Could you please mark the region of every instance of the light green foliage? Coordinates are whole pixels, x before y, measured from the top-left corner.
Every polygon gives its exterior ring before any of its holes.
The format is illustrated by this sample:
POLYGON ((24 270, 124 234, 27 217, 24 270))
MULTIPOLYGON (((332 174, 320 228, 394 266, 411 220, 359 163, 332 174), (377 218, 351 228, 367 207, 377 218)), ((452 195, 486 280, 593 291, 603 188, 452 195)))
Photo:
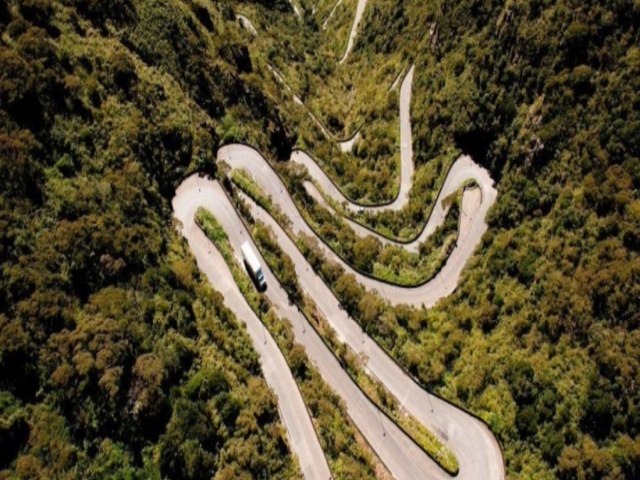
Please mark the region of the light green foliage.
POLYGON ((203 208, 199 208, 196 214, 196 221, 205 234, 216 246, 229 265, 241 290, 254 310, 260 310, 266 307, 265 299, 255 288, 249 276, 241 274, 242 270, 238 264, 227 236, 224 230, 213 215, 208 211, 203 208))
MULTIPOLYGON (((336 340, 335 333, 324 317, 320 314, 314 301, 308 296, 303 294, 296 277, 291 275, 295 268, 290 258, 278 245, 270 228, 257 221, 253 231, 253 236, 268 264, 293 301, 297 303, 314 322, 314 327, 346 367, 349 374, 363 390, 369 398, 381 408, 445 469, 452 474, 456 474, 459 468, 457 460, 451 451, 437 439, 435 435, 402 410, 384 386, 366 374, 359 358, 347 347, 336 340)), ((363 314, 363 324, 367 326, 366 316, 371 323, 376 319, 384 308, 383 302, 377 297, 367 293, 362 298, 359 307, 363 314)))
MULTIPOLYGON (((339 67, 324 53, 310 52, 302 42, 290 42, 300 53, 274 58, 296 92, 305 71, 306 101, 317 117, 339 135, 372 128, 379 139, 397 138, 397 94, 385 92, 397 73, 415 61, 412 120, 417 171, 437 161, 439 175, 452 147, 470 154, 497 178, 500 196, 489 217, 491 227, 476 255, 470 260, 456 293, 429 312, 402 307, 386 308, 368 328, 421 382, 478 413, 494 428, 503 446, 510 478, 637 478, 639 434, 637 380, 638 310, 638 191, 640 187, 638 139, 638 3, 515 0, 508 2, 439 2, 370 0, 348 67, 339 67), (520 361, 528 362, 532 368, 518 366, 520 361)), ((395 181, 361 183, 372 172, 393 172, 375 151, 367 151, 368 160, 358 158, 361 140, 352 155, 339 154, 301 110, 291 117, 302 122, 299 142, 311 151, 341 188, 363 201, 391 199, 395 181)), ((361 321, 370 322, 368 299, 359 310, 364 293, 335 266, 318 260, 317 268, 341 294, 347 308, 361 321)), ((420 225, 412 217, 388 214, 373 221, 373 227, 396 234, 403 225, 420 225)), ((443 178, 437 175, 421 186, 418 174, 412 196, 436 191, 443 178)), ((334 223, 323 217, 318 232, 334 230, 334 223)), ((307 253, 312 260, 321 255, 310 249, 307 253)), ((268 33, 278 36, 279 24, 268 33)), ((383 153, 386 141, 374 148, 383 153)), ((415 204, 428 205, 435 197, 415 204)))
POLYGON ((371 234, 360 238, 341 216, 333 214, 307 195, 303 190, 299 189, 293 196, 302 211, 303 216, 317 235, 325 241, 336 254, 360 272, 398 285, 413 286, 426 282, 435 275, 444 264, 457 238, 458 233, 460 209, 460 193, 453 194, 448 201, 449 209, 445 222, 436 229, 425 242, 420 244, 418 253, 410 252, 401 246, 393 245, 385 245, 371 234))
POLYGON ((271 214, 278 222, 280 224, 286 227, 290 225, 290 221, 273 202, 270 196, 267 196, 246 170, 240 169, 242 170, 233 170, 231 173, 231 179, 237 186, 260 206, 271 214))
MULTIPOLYGON (((382 246, 381 242, 372 236, 358 238, 355 233, 340 216, 332 214, 306 194, 299 182, 287 176, 288 185, 296 185, 293 197, 302 212, 303 217, 311 227, 339 256, 356 269, 364 273, 399 285, 410 286, 428 281, 444 264, 457 238, 460 206, 460 193, 454 193, 442 201, 450 208, 445 223, 439 227, 435 231, 419 248, 419 253, 411 253, 399 246, 388 245, 382 246)), ((285 230, 290 231, 290 221, 244 170, 232 170, 231 175, 232 181, 261 207, 269 213, 285 230)))

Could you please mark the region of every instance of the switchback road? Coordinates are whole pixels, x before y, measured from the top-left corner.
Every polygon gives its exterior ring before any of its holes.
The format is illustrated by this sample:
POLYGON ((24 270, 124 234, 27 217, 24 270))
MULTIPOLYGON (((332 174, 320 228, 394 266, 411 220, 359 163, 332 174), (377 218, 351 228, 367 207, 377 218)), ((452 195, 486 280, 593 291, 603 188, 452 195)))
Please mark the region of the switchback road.
MULTIPOLYGON (((347 315, 329 288, 312 269, 290 238, 270 215, 248 199, 253 216, 271 226, 282 249, 291 257, 301 286, 315 302, 339 338, 366 361, 366 371, 383 383, 405 409, 441 439, 456 455, 460 467, 457 479, 502 480, 505 476, 501 450, 494 436, 485 424, 465 411, 425 391, 374 341, 347 315)), ((175 215, 200 267, 215 287, 225 295, 225 302, 245 324, 261 359, 266 380, 277 395, 281 416, 306 479, 329 478, 330 471, 308 413, 282 354, 242 296, 223 258, 195 223, 194 216, 198 207, 203 207, 214 214, 225 230, 239 260, 242 241, 251 241, 240 218, 217 181, 190 176, 177 190, 173 203, 175 215)), ((293 305, 259 254, 269 286, 266 293, 279 315, 291 320, 296 342, 302 344, 323 378, 342 398, 354 423, 393 475, 399 479, 447 479, 451 478, 402 431, 376 408, 357 387, 320 338, 293 305)), ((444 220, 446 214, 441 200, 461 187, 466 180, 474 179, 478 187, 464 191, 458 241, 442 270, 429 282, 417 288, 395 287, 361 275, 354 271, 321 242, 326 255, 339 263, 368 289, 374 289, 392 303, 431 306, 456 288, 462 270, 487 228, 485 217, 497 194, 489 173, 464 155, 455 162, 450 170, 425 228, 415 245, 427 238, 444 220)), ((232 167, 245 169, 291 220, 293 233, 314 234, 301 216, 281 180, 260 153, 248 146, 233 144, 218 149, 218 160, 227 162, 232 167)), ((400 101, 401 165, 399 194, 390 205, 364 207, 371 210, 399 210, 407 204, 414 170, 410 117, 411 85, 414 70, 412 66, 401 84, 400 101)), ((326 196, 344 204, 351 212, 363 208, 348 201, 315 162, 303 152, 296 151, 291 160, 305 165, 326 196)), ((349 53, 366 0, 360 0, 344 59, 349 53)))
MULTIPOLYGON (((217 181, 200 178, 194 175, 185 180, 178 189, 173 201, 175 215, 182 224, 182 233, 186 237, 199 265, 218 289, 220 284, 227 306, 241 319, 245 321, 265 368, 265 376, 278 397, 282 417, 291 439, 292 448, 298 456, 306 478, 326 478, 325 462, 313 431, 309 430, 310 420, 288 369, 274 342, 241 295, 223 258, 195 223, 194 217, 198 207, 203 207, 212 213, 225 230, 236 255, 238 263, 242 265, 241 245, 245 240, 250 242, 261 263, 268 287, 265 293, 271 301, 280 317, 289 319, 292 325, 296 342, 304 346, 307 354, 323 378, 344 401, 349 415, 358 429, 395 478, 403 480, 446 479, 451 478, 362 393, 315 331, 307 322, 295 306, 289 304, 288 297, 267 265, 236 212, 217 181)), ((304 288, 312 292, 314 288, 309 281, 315 281, 318 288, 322 283, 299 253, 293 258, 298 272, 305 272, 304 288)), ((373 344, 360 333, 356 333, 358 343, 370 349, 373 344)), ((355 333, 358 327, 349 319, 355 333)))

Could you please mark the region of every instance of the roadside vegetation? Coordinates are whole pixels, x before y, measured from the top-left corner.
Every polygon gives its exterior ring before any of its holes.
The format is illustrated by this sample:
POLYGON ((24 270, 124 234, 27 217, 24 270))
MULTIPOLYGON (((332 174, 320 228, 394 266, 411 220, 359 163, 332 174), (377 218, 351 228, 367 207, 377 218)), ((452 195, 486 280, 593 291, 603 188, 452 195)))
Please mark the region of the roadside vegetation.
MULTIPOLYGON (((271 333, 285 357, 298 384, 307 407, 311 415, 333 475, 337 479, 375 478, 373 466, 373 454, 346 415, 345 407, 342 402, 320 376, 311 364, 303 348, 295 342, 289 319, 279 318, 266 297, 257 290, 249 276, 239 264, 223 229, 212 214, 202 208, 197 211, 196 221, 225 259, 241 291, 251 307, 271 333)), ((271 256, 268 260, 281 266, 278 270, 286 289, 293 296, 300 296, 301 292, 293 272, 290 257, 273 258, 274 249, 270 249, 271 256)), ((259 230, 256 238, 263 242, 271 242, 271 247, 276 247, 266 232, 259 230)))
MULTIPOLYGON (((304 219, 310 227, 339 257, 356 270, 364 274, 396 285, 413 286, 426 282, 436 274, 444 264, 457 239, 460 216, 460 205, 463 189, 442 200, 448 205, 448 212, 445 222, 433 232, 431 236, 420 245, 418 253, 410 252, 400 246, 383 244, 380 240, 371 235, 359 237, 340 215, 336 215, 321 205, 308 195, 301 181, 288 181, 291 186, 290 192, 304 219)), ((264 192, 245 170, 232 170, 231 175, 232 182, 258 205, 270 214, 283 228, 291 233, 290 221, 264 192)))
POLYGON ((256 183, 248 172, 243 169, 239 170, 235 169, 231 173, 231 181, 256 202, 260 206, 269 212, 278 223, 286 227, 290 227, 290 219, 283 214, 277 205, 274 204, 270 196, 266 195, 262 189, 256 183))
POLYGON ((303 216, 314 232, 329 245, 336 254, 356 270, 369 276, 394 284, 404 286, 415 286, 426 282, 442 268, 457 240, 460 212, 461 192, 453 194, 449 203, 450 207, 445 221, 426 241, 421 243, 417 253, 411 252, 401 246, 385 244, 371 234, 360 238, 341 216, 333 214, 309 196, 303 191, 294 193, 294 197, 299 205, 304 205, 301 209, 303 216))
POLYGON ((238 29, 215 7, 173 0, 67 1, 0 1, 0 478, 155 479, 168 478, 205 479, 300 478, 300 471, 288 447, 274 397, 261 376, 260 366, 246 331, 223 305, 223 298, 202 279, 192 256, 172 221, 170 200, 182 178, 195 169, 213 173, 216 148, 222 138, 242 135, 273 153, 291 143, 274 108, 251 77, 241 75, 246 56, 238 29))
MULTIPOLYGON (((325 200, 338 212, 390 239, 402 242, 410 242, 419 236, 431 213, 441 187, 448 173, 451 166, 460 153, 454 149, 450 149, 436 157, 426 165, 419 166, 415 171, 407 205, 398 211, 356 212, 350 211, 339 200, 326 196, 325 200)), ((280 170, 291 192, 302 191, 302 181, 307 180, 314 181, 300 165, 286 163, 280 170)), ((322 188, 316 185, 318 189, 322 192, 322 188)))
MULTIPOLYGON (((498 183, 499 198, 489 217, 490 229, 475 256, 469 262, 456 292, 430 310, 378 307, 374 316, 364 316, 359 303, 376 299, 330 265, 321 266, 338 289, 348 308, 383 345, 424 384, 486 419, 503 444, 509 478, 636 478, 640 473, 640 424, 638 420, 638 336, 639 208, 639 43, 638 3, 518 0, 510 2, 434 2, 370 0, 352 55, 345 68, 293 41, 288 48, 302 51, 283 55, 278 67, 297 93, 308 91, 304 99, 317 117, 338 135, 376 124, 376 137, 387 140, 374 147, 382 152, 397 150, 397 93, 386 93, 397 73, 415 62, 414 95, 411 108, 416 166, 428 165, 449 148, 458 148, 488 168, 498 183)), ((365 142, 357 141, 354 154, 340 154, 301 112, 298 144, 309 149, 343 190, 364 201, 392 199, 394 181, 379 182, 373 175, 394 170, 373 152, 363 161, 355 153, 365 142)), ((283 29, 278 24, 268 33, 275 35, 283 29)))

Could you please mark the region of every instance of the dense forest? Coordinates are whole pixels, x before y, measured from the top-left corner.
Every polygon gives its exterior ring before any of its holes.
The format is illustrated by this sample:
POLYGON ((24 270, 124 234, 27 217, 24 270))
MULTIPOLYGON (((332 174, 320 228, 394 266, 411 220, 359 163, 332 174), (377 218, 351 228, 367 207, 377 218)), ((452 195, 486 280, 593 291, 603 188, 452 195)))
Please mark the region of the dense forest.
POLYGON ((246 49, 236 39, 238 28, 218 10, 195 3, 172 1, 25 0, 0 3, 0 478, 176 478, 209 479, 299 478, 299 471, 278 416, 275 398, 262 378, 258 358, 238 321, 223 306, 223 299, 205 283, 172 221, 170 201, 176 186, 188 172, 196 169, 213 172, 216 148, 227 129, 252 131, 248 137, 275 155, 290 141, 274 107, 244 71, 250 67, 246 49))
MULTIPOLYGON (((303 16, 298 21, 286 0, 55 0, 0 1, 0 478, 298 478, 299 472, 248 337, 201 275, 172 221, 170 200, 179 181, 195 170, 217 175, 215 154, 219 145, 233 141, 251 142, 274 161, 287 159, 293 146, 308 148, 349 196, 365 202, 391 199, 398 184, 398 93, 390 85, 415 62, 412 119, 418 186, 406 211, 362 220, 395 234, 420 228, 446 166, 459 152, 470 153, 497 181, 499 197, 489 216, 489 231, 465 270, 458 291, 429 311, 389 306, 322 259, 310 243, 307 254, 355 318, 424 385, 486 419, 503 447, 509 479, 631 479, 640 477, 640 135, 640 2, 636 0, 428 0, 369 0, 347 69, 338 67, 355 2, 346 0, 322 28, 334 2, 296 1, 303 16), (352 153, 341 153, 265 66, 274 66, 336 139, 362 131, 352 153), (235 21, 236 12, 248 16, 260 33, 254 36, 235 21)), ((330 221, 318 213, 318 232, 330 229, 330 221)))
MULTIPOLYGON (((371 300, 346 279, 336 279, 336 289, 355 314, 422 382, 450 399, 465 404, 488 421, 504 446, 509 476, 516 478, 638 478, 640 461, 640 334, 640 260, 638 256, 640 232, 640 94, 639 4, 626 2, 462 2, 443 2, 431 19, 437 27, 428 42, 434 58, 424 60, 429 76, 417 76, 414 112, 414 146, 419 159, 426 160, 451 143, 488 167, 499 181, 499 200, 490 214, 490 229, 455 294, 427 313, 378 305, 376 314, 371 315, 371 300)), ((356 47, 366 58, 387 48, 384 8, 374 2, 356 47)), ((396 22, 409 25, 419 3, 395 2, 396 22)))

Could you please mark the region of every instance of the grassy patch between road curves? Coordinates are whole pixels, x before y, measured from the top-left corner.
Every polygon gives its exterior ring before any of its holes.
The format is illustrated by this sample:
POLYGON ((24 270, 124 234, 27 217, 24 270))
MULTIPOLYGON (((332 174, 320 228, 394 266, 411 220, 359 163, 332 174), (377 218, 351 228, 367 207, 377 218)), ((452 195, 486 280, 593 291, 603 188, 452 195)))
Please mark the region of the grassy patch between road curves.
MULTIPOLYGON (((366 360, 356 354, 344 344, 338 342, 332 330, 311 299, 306 297, 306 310, 319 330, 324 332, 323 337, 332 344, 335 352, 355 380, 373 401, 388 414, 443 468, 452 475, 456 475, 459 469, 458 462, 452 451, 442 443, 439 439, 412 416, 402 409, 393 395, 388 392, 384 385, 368 376, 363 370, 366 360)), ((362 313, 360 308, 368 312, 375 312, 376 317, 384 306, 383 301, 376 292, 364 292, 364 288, 355 282, 353 275, 345 275, 340 267, 323 257, 322 251, 308 243, 311 237, 298 237, 296 243, 306 257, 310 258, 312 267, 328 285, 352 317, 367 331, 369 322, 373 320, 362 313), (345 291, 350 293, 351 289, 357 290, 357 309, 345 302, 345 291)))
POLYGON ((292 260, 281 248, 274 236, 272 229, 257 220, 254 225, 252 234, 263 256, 291 299, 303 308, 307 317, 313 320, 312 324, 338 358, 350 376, 373 402, 388 415, 422 448, 444 469, 453 476, 459 472, 458 462, 452 451, 414 417, 402 409, 395 398, 382 383, 365 373, 363 359, 358 356, 346 345, 338 341, 333 330, 310 297, 304 294, 296 276, 292 260))
POLYGON ((271 197, 265 193, 254 180, 249 172, 244 169, 233 169, 230 175, 232 182, 253 199, 256 203, 269 212, 277 220, 279 224, 286 226, 288 228, 290 225, 290 220, 281 211, 278 206, 273 203, 271 197))
MULTIPOLYGON (((451 167, 461 152, 454 149, 447 149, 431 159, 427 164, 417 165, 412 180, 412 186, 409 192, 407 204, 399 210, 365 211, 361 213, 350 211, 340 202, 330 196, 324 195, 325 200, 338 212, 390 239, 405 242, 413 240, 420 234, 432 212, 439 193, 439 189, 444 183, 451 167)), ((323 189, 316 185, 322 193, 323 189)))
POLYGON ((295 343, 289 320, 279 318, 265 296, 257 291, 249 277, 237 261, 225 232, 214 216, 209 212, 201 208, 196 213, 196 222, 222 255, 230 269, 235 281, 251 307, 268 329, 283 353, 301 391, 305 404, 311 415, 334 478, 341 479, 359 478, 370 479, 376 478, 374 471, 384 470, 359 433, 349 420, 342 401, 322 379, 309 360, 303 348, 295 343))
MULTIPOLYGON (((364 274, 383 281, 403 286, 415 286, 427 281, 437 273, 445 263, 456 241, 458 234, 462 189, 443 200, 449 204, 449 210, 445 220, 426 241, 421 244, 418 252, 410 252, 400 246, 383 244, 373 236, 359 237, 342 217, 333 213, 312 199, 303 189, 294 187, 292 196, 305 220, 317 236, 325 241, 330 248, 351 267, 364 274)), ((285 230, 290 231, 290 221, 264 192, 260 186, 244 170, 234 170, 231 174, 232 182, 273 217, 285 230)))
POLYGON ((399 245, 385 245, 373 235, 359 237, 341 215, 334 214, 309 197, 302 199, 302 195, 294 195, 304 218, 317 236, 325 241, 334 252, 348 264, 361 273, 393 284, 410 287, 419 285, 431 279, 444 265, 457 239, 459 222, 461 193, 452 198, 446 219, 424 243, 420 244, 418 252, 411 252, 399 245))

